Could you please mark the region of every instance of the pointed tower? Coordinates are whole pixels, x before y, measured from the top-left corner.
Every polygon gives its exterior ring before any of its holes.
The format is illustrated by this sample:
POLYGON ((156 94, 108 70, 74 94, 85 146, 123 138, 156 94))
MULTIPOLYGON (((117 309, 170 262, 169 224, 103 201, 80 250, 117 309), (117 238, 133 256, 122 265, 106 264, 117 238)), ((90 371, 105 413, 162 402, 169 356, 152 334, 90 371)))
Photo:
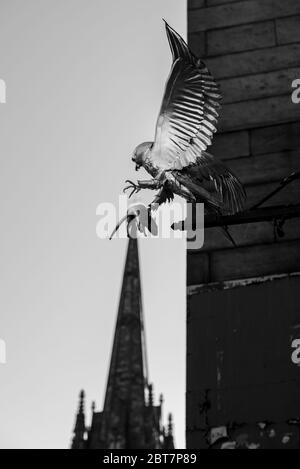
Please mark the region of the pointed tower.
POLYGON ((137 239, 130 239, 129 242, 116 326, 107 386, 103 414, 101 438, 106 448, 144 448, 146 443, 144 432, 145 423, 144 408, 145 403, 144 390, 145 381, 144 377, 143 360, 141 302, 141 291, 137 239))
POLYGON ((72 441, 72 449, 84 449, 86 444, 85 439, 86 428, 85 425, 84 402, 85 394, 83 390, 80 392, 79 399, 79 405, 75 423, 73 440, 72 441))
POLYGON ((150 449, 163 448, 167 442, 169 448, 170 438, 164 439, 165 433, 161 422, 162 418, 162 398, 156 407, 153 401, 153 386, 148 384, 146 352, 142 309, 138 246, 137 240, 130 237, 129 241, 115 331, 108 377, 103 412, 96 412, 93 405, 91 427, 87 429, 88 435, 85 447, 89 449, 103 448, 108 449, 133 449, 146 448, 150 449), (145 390, 148 390, 148 398, 146 404, 145 390))
POLYGON ((174 447, 173 427, 173 418, 171 412, 168 416, 168 430, 167 435, 165 435, 164 443, 164 447, 167 449, 173 449, 174 447))

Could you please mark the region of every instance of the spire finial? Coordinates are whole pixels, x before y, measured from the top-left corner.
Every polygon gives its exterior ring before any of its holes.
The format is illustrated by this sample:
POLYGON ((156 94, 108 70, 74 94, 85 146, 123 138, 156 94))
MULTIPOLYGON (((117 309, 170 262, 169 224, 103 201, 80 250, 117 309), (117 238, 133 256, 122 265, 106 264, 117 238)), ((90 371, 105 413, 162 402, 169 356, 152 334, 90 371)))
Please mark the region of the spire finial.
POLYGON ((159 401, 161 407, 162 406, 164 401, 163 394, 161 393, 159 397, 159 401))
POLYGON ((85 394, 84 390, 81 390, 79 396, 79 408, 78 413, 84 413, 85 398, 85 394))
POLYGON ((153 405, 153 385, 151 384, 149 384, 148 389, 148 405, 152 407, 153 405))
POLYGON ((95 401, 92 401, 91 408, 92 415, 94 413, 96 408, 96 404, 95 401))
POLYGON ((169 413, 168 418, 168 436, 172 436, 173 432, 173 418, 171 413, 169 413))
POLYGON ((78 410, 75 423, 74 432, 74 436, 72 442, 72 449, 84 449, 85 445, 85 434, 86 430, 85 423, 84 404, 85 394, 84 390, 81 390, 79 394, 79 403, 78 410))

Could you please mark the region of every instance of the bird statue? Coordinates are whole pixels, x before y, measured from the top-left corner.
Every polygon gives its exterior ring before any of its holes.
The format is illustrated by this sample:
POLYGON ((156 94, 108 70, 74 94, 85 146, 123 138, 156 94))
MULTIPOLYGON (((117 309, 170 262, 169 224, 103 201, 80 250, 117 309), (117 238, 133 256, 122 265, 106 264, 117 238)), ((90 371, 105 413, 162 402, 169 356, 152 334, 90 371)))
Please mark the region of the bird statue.
POLYGON ((154 142, 145 142, 140 144, 135 148, 132 159, 137 171, 142 167, 152 176, 151 180, 139 180, 135 183, 127 179, 124 191, 131 190, 129 197, 143 189, 150 189, 158 191, 152 203, 157 207, 162 203, 172 201, 175 193, 192 203, 199 202, 204 203, 204 209, 206 214, 225 215, 233 214, 242 210, 246 195, 243 186, 236 176, 224 165, 205 150, 211 144, 216 128, 221 97, 218 85, 203 61, 195 56, 181 36, 165 22, 166 31, 173 59, 171 70, 167 81, 159 115, 157 119, 154 142))

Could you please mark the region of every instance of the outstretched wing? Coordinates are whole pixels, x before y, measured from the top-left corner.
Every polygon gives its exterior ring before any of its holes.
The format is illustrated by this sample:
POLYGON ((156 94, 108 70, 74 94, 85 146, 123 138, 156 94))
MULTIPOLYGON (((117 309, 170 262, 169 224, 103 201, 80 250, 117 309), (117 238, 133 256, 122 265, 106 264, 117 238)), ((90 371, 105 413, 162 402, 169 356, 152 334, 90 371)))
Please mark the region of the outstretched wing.
POLYGON ((190 180, 198 186, 207 188, 210 192, 215 193, 220 201, 220 208, 222 213, 233 214, 242 211, 246 196, 243 186, 236 176, 223 164, 215 159, 213 156, 206 152, 202 152, 201 157, 196 159, 196 163, 185 168, 179 172, 183 177, 187 176, 190 180))
POLYGON ((221 97, 216 82, 204 64, 192 54, 184 40, 166 23, 166 30, 173 58, 173 63, 166 87, 156 127, 155 141, 152 150, 152 162, 161 169, 180 169, 196 161, 197 157, 210 145, 215 131, 218 115, 217 110, 220 106, 219 101, 221 97))

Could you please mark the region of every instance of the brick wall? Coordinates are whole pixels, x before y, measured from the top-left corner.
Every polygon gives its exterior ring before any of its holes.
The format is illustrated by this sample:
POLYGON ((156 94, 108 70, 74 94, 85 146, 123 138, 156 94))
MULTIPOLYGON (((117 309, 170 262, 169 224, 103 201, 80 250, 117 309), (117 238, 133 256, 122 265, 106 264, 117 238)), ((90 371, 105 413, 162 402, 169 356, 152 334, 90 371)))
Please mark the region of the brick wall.
MULTIPOLYGON (((208 448, 212 429, 223 425, 231 438, 235 439, 234 432, 241 431, 245 445, 254 441, 261 447, 281 447, 284 433, 297 435, 289 440, 289 445, 299 446, 299 428, 287 428, 299 413, 298 399, 300 384, 299 368, 292 364, 290 358, 290 341, 294 334, 299 335, 299 308, 300 276, 294 273, 300 271, 300 219, 293 219, 284 224, 285 237, 275 236, 272 222, 264 222, 229 228, 239 247, 234 249, 218 228, 205 230, 205 246, 200 250, 187 252, 187 387, 186 402, 187 448, 208 448), (266 438, 261 438, 260 422, 276 422, 276 431, 267 423, 265 427, 266 438), (270 437, 275 433, 278 440, 270 437)), ((291 103, 292 81, 300 76, 300 0, 188 0, 188 42, 195 54, 202 57, 221 86, 223 101, 218 131, 210 151, 218 158, 223 160, 240 178, 245 185, 248 197, 247 206, 251 206, 278 185, 279 181, 293 171, 300 170, 300 105, 291 103)), ((271 205, 300 203, 300 183, 291 184, 267 203, 271 205)))
MULTIPOLYGON (((245 0, 241 1, 211 0, 188 0, 188 39, 191 49, 203 58, 220 85, 223 97, 223 104, 217 133, 210 151, 219 158, 224 160, 245 184, 248 197, 246 206, 250 206, 274 188, 282 178, 295 170, 300 170, 300 104, 291 103, 292 80, 300 77, 300 0, 245 0)), ((285 237, 274 240, 272 225, 268 223, 234 227, 230 230, 240 248, 232 250, 227 240, 215 229, 206 230, 205 245, 201 252, 188 254, 188 284, 194 284, 246 277, 253 274, 262 275, 300 270, 300 224, 295 220, 285 224, 285 237), (242 261, 248 257, 252 259, 251 268, 242 261), (221 267, 226 260, 226 268, 221 267)), ((300 200, 300 184, 295 183, 267 203, 274 205, 292 203, 300 200)))

